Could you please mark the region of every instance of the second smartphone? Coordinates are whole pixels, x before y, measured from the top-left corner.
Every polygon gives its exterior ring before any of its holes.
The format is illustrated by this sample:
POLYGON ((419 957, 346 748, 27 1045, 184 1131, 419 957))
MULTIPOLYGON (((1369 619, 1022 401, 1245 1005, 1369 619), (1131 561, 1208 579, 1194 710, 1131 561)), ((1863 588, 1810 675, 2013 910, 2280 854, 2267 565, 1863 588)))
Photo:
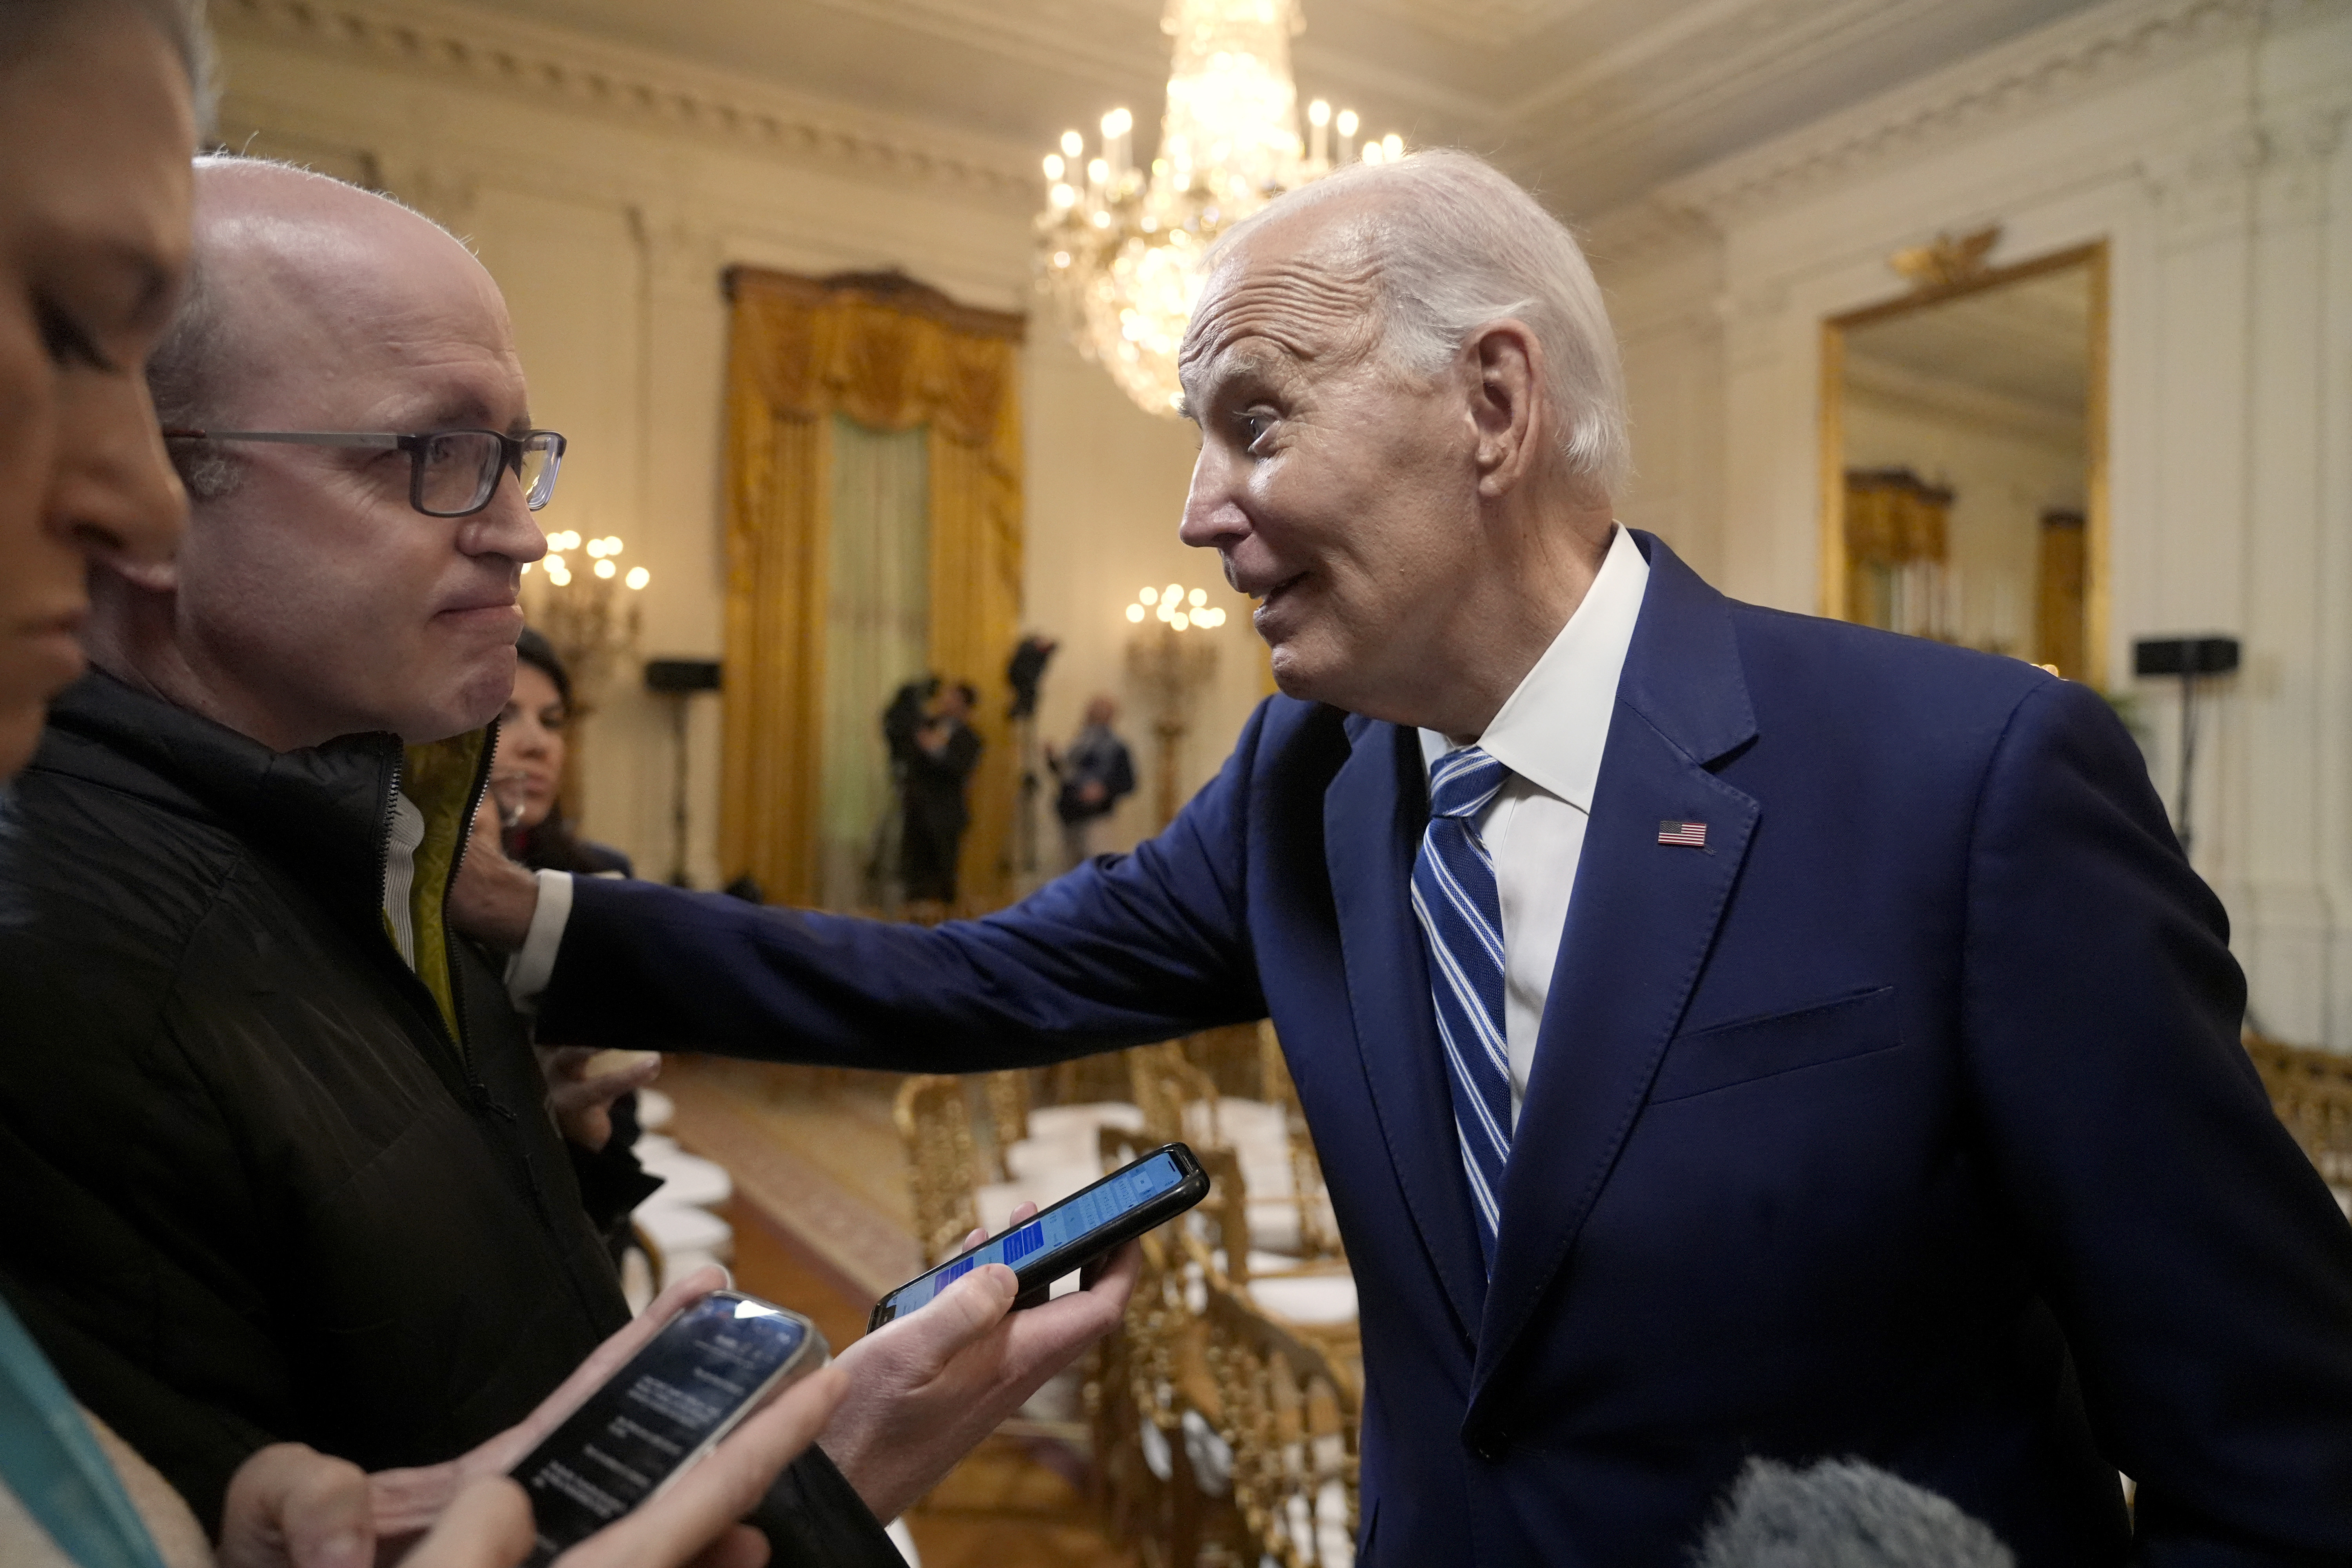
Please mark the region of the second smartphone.
POLYGON ((877 1304, 869 1321, 870 1331, 926 1303, 975 1267, 1000 1262, 1013 1267, 1021 1292, 1015 1306, 1034 1305, 1045 1299, 1046 1289, 1055 1281, 1197 1205, 1209 1192, 1209 1180, 1191 1150, 1180 1142, 1162 1146, 1001 1235, 893 1290, 877 1304))

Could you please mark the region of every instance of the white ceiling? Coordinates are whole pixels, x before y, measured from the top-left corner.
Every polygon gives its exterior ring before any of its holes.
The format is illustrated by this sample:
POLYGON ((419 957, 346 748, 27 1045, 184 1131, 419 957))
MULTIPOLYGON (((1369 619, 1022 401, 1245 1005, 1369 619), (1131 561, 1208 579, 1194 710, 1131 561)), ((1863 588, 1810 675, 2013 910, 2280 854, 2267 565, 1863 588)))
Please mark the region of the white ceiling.
MULTIPOLYGON (((1305 0, 1307 30, 1294 47, 1300 91, 1360 108, 1370 132, 1400 131, 1410 142, 1462 144, 1492 155, 1570 215, 1591 217, 1677 175, 2079 9, 2092 0, 1305 0)), ((1045 150, 1066 126, 1090 127, 1106 109, 1123 103, 1136 110, 1141 143, 1156 122, 1170 54, 1156 0, 472 0, 475 6, 769 80, 777 86, 1045 150)))

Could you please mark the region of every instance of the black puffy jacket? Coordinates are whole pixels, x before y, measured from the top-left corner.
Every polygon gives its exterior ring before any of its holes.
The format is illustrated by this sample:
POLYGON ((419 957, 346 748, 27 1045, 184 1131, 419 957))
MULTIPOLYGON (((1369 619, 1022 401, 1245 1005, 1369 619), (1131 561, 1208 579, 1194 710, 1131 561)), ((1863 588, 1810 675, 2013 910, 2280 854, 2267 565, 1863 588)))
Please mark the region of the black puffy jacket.
MULTIPOLYGON (((59 697, 35 763, 0 795, 0 1285, 76 1394, 167 1477, 215 1532, 229 1476, 259 1446, 296 1439, 375 1469, 450 1458, 526 1416, 628 1314, 607 1252, 586 1212, 524 1030, 486 955, 442 931, 439 909, 488 769, 488 731, 416 749, 380 733, 282 754, 203 718, 93 674, 59 697), (386 837, 402 773, 429 826, 416 857, 416 972, 394 947, 381 912, 386 837)), ((788 1468, 753 1515, 779 1564, 877 1568, 900 1563, 877 1521, 818 1449, 788 1468)))
MULTIPOLYGON (((78 1395, 161 1469, 212 1524, 230 1472, 258 1445, 295 1438, 373 1468, 438 1461, 517 1421, 628 1315, 544 1100, 544 1084, 495 970, 467 943, 420 928, 421 981, 388 940, 381 910, 384 843, 404 751, 392 735, 358 736, 285 755, 99 674, 62 696, 39 753, 0 812, 0 1279, 78 1395)), ((418 879, 444 886, 487 762, 485 734, 442 743, 437 832, 418 853, 418 879)))

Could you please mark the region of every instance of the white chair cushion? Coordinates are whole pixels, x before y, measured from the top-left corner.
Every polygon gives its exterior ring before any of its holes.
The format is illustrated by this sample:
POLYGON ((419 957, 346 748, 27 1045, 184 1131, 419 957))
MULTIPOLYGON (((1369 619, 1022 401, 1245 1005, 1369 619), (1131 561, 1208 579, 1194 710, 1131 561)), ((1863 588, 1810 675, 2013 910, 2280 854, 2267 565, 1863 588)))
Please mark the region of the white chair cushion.
POLYGON ((690 1250, 719 1251, 731 1242, 731 1228, 726 1221, 700 1208, 649 1201, 633 1213, 633 1221, 666 1257, 690 1250))
POLYGON ((1099 1128, 1109 1126, 1130 1131, 1141 1131, 1145 1120, 1139 1109, 1129 1103, 1110 1101, 1038 1108, 1028 1112, 1028 1131, 1032 1139, 1048 1139, 1073 1134, 1091 1141, 1099 1128))
POLYGON ((1357 1288, 1352 1277, 1343 1274, 1318 1274, 1314 1275, 1277 1275, 1250 1281, 1246 1291, 1255 1304, 1270 1315, 1301 1324, 1335 1324, 1354 1321, 1358 1315, 1357 1288))
POLYGON ((1092 1130, 1021 1140, 1004 1151, 1004 1160, 1009 1180, 1033 1180, 1043 1173, 1084 1165, 1101 1174, 1099 1145, 1092 1130))

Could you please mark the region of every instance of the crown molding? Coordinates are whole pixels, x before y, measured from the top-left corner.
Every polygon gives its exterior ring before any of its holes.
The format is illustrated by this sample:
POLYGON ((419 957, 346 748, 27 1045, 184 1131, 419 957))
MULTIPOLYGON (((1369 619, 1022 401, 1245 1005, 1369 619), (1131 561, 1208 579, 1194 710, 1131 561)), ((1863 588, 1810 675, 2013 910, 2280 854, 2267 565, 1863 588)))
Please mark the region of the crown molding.
POLYGON ((224 37, 352 58, 406 74, 492 90, 624 127, 693 136, 740 153, 945 188, 982 205, 1026 212, 1037 204, 1037 181, 1029 150, 982 137, 945 135, 934 129, 544 26, 445 4, 378 5, 367 0, 211 0, 209 20, 224 37))
POLYGON ((2249 39, 2271 23, 2298 22, 2352 8, 2352 0, 2117 0, 2047 27, 1661 186, 1650 199, 1701 215, 1720 227, 1766 205, 1856 177, 2157 69, 2225 42, 2249 39))

